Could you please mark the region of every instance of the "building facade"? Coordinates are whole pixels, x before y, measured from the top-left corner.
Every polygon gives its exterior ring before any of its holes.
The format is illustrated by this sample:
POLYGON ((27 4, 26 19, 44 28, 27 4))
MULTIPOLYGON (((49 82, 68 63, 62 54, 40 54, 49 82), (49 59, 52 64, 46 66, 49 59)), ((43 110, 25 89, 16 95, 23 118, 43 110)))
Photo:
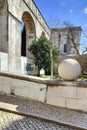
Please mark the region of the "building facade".
POLYGON ((58 47, 60 52, 60 55, 71 55, 79 53, 77 51, 79 50, 80 42, 81 34, 82 30, 81 27, 66 27, 64 28, 52 28, 51 31, 51 39, 52 43, 58 47))

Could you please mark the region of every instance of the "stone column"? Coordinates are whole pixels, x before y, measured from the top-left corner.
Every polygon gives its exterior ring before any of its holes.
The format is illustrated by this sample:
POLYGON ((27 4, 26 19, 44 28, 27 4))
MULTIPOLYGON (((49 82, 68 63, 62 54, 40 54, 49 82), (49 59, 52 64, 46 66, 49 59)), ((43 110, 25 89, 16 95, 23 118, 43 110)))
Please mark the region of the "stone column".
POLYGON ((8 53, 8 58, 9 70, 10 72, 21 73, 21 23, 11 15, 9 13, 8 24, 9 29, 8 27, 9 36, 8 47, 9 45, 8 49, 9 55, 8 53))

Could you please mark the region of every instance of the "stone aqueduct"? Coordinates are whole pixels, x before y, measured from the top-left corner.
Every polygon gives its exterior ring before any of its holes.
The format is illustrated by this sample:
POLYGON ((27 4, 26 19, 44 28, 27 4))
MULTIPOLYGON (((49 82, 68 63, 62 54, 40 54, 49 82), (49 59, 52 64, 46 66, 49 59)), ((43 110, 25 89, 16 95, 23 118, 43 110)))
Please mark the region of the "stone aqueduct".
POLYGON ((39 38, 43 32, 49 40, 50 36, 50 30, 46 22, 40 12, 33 0, 14 0, 16 1, 10 0, 0 0, 0 63, 1 67, 0 69, 3 70, 12 72, 25 73, 24 66, 25 68, 27 63, 32 64, 33 60, 33 56, 29 53, 28 48, 32 41, 33 40, 39 38), (26 41, 25 45, 24 42, 24 41, 26 41))

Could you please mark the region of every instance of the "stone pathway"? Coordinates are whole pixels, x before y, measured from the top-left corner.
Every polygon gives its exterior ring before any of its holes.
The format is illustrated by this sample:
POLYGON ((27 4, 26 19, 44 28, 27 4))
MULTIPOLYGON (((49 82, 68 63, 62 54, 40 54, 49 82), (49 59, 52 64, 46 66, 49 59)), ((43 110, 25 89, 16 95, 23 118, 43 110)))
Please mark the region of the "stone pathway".
POLYGON ((50 122, 52 123, 50 123, 46 121, 41 120, 29 117, 21 116, 19 115, 6 112, 0 111, 0 130, 77 130, 75 129, 74 129, 67 127, 59 125, 55 123, 50 122))
MULTIPOLYGON (((34 121, 37 120, 36 122, 39 121, 44 122, 45 119, 45 123, 50 123, 52 124, 53 122, 55 123, 53 124, 57 123, 56 125, 57 125, 60 124, 60 126, 55 127, 56 128, 52 129, 47 128, 47 130, 64 130, 69 129, 70 130, 74 130, 74 127, 76 127, 76 129, 75 130, 80 130, 80 128, 84 130, 87 130, 87 113, 80 112, 71 110, 65 109, 62 108, 49 105, 39 102, 24 98, 21 97, 8 95, 4 94, 0 94, 0 109, 3 110, 9 111, 21 114, 25 116, 27 115, 33 119, 34 121), (63 128, 57 129, 61 126, 61 127, 64 127, 64 129, 63 128), (69 128, 67 127, 70 126, 71 128, 69 128), (72 125, 73 127, 73 129, 70 129, 72 128, 72 125), (34 118, 38 117, 37 118, 37 119, 34 118), (66 129, 65 128, 66 126, 66 129)), ((28 129, 30 130, 39 130, 39 128, 37 129, 38 128, 34 129, 28 129)), ((42 129, 40 130, 45 130, 45 126, 43 124, 44 128, 42 129)), ((10 129, 13 130, 17 130, 15 129, 10 129)), ((27 120, 29 119, 27 118, 26 118, 27 120)), ((56 126, 55 125, 54 125, 52 126, 56 126)))

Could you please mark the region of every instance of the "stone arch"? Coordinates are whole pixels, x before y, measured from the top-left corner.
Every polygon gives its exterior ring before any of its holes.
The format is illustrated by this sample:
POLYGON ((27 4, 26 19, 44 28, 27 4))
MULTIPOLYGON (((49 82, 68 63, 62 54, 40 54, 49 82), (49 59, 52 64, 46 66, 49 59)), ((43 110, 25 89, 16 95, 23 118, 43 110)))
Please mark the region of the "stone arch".
POLYGON ((41 37, 46 37, 44 30, 43 32, 42 30, 41 37))
POLYGON ((35 40, 35 38, 36 34, 34 21, 32 17, 29 13, 30 12, 25 11, 22 16, 22 24, 23 22, 22 27, 22 34, 21 47, 21 55, 24 56, 30 57, 28 51, 28 49, 33 40, 35 40))
POLYGON ((8 53, 8 5, 7 0, 0 0, 0 52, 8 53))

